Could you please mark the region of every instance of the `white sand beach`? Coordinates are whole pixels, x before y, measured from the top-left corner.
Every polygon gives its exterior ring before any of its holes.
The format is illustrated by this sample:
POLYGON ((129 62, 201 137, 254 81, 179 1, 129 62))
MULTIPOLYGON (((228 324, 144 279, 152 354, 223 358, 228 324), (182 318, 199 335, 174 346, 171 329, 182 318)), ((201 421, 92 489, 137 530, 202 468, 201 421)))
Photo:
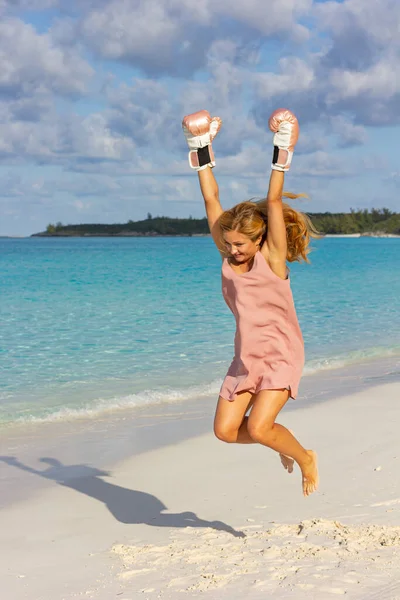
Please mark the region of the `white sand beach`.
POLYGON ((276 453, 258 445, 245 446, 224 444, 213 437, 211 427, 215 398, 200 404, 164 405, 95 420, 18 429, 4 435, 0 447, 2 559, 0 569, 2 597, 7 600, 68 600, 74 598, 110 600, 202 598, 219 599, 311 598, 320 600, 342 596, 353 599, 400 599, 400 448, 399 444, 400 404, 399 361, 391 358, 390 369, 381 364, 326 372, 304 378, 303 394, 282 411, 280 421, 293 430, 303 444, 318 451, 321 480, 318 492, 307 498, 303 498, 298 467, 290 474, 284 470, 276 453))

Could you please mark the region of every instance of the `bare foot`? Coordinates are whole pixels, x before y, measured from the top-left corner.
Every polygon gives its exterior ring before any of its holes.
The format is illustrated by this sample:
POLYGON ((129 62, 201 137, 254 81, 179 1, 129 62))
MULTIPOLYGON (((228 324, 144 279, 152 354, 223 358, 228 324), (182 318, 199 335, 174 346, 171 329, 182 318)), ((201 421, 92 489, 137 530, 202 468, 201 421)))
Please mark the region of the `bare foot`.
POLYGON ((308 496, 312 493, 318 489, 319 480, 318 471, 318 467, 317 456, 316 452, 310 450, 306 451, 309 456, 309 463, 305 464, 301 469, 302 471, 302 475, 303 495, 308 496))
POLYGON ((294 460, 290 457, 280 453, 279 455, 283 466, 289 473, 292 473, 293 472, 294 460))
MULTIPOLYGON (((294 460, 290 457, 281 453, 279 454, 283 467, 289 472, 287 473, 292 473, 293 471, 294 464, 294 460)), ((294 432, 290 429, 288 429, 290 433, 294 436, 294 432)))

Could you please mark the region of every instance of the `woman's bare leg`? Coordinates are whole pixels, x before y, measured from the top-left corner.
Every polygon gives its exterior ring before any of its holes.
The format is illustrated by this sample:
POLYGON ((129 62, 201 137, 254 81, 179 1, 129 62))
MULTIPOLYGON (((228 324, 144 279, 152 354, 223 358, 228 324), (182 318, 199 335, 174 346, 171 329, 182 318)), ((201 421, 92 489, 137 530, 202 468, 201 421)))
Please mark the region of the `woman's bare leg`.
POLYGON ((247 423, 247 429, 248 433, 252 439, 275 450, 283 456, 290 457, 296 461, 302 471, 303 481, 303 492, 306 497, 317 489, 319 483, 317 461, 317 455, 313 450, 305 450, 289 430, 283 426, 274 422, 277 416, 289 398, 289 391, 283 390, 263 390, 255 397, 251 411, 247 423))
MULTIPOLYGON (((241 394, 239 403, 235 404, 236 400, 232 402, 220 397, 218 403, 215 418, 214 429, 217 437, 223 441, 234 443, 249 444, 259 443, 250 437, 247 427, 248 417, 243 415, 252 404, 254 400, 254 395, 249 398, 250 394, 241 394), (242 422, 237 429, 237 423, 242 422)), ((290 457, 280 453, 280 458, 283 466, 289 473, 293 473, 294 460, 290 457)), ((294 435, 293 430, 288 430, 294 435)))
POLYGON ((249 392, 244 392, 237 395, 234 401, 230 401, 223 398, 219 397, 214 420, 214 431, 216 436, 221 440, 230 443, 253 444, 257 442, 250 437, 247 430, 248 417, 245 416, 247 411, 253 404, 255 396, 249 392))
POLYGON ((214 423, 214 431, 216 436, 223 441, 230 443, 240 443, 245 444, 260 443, 277 451, 280 455, 282 463, 290 473, 293 468, 293 460, 298 464, 302 472, 303 482, 303 492, 306 497, 316 490, 318 486, 317 454, 313 451, 304 449, 293 435, 291 431, 279 424, 275 423, 275 419, 289 398, 289 390, 263 390, 256 395, 246 392, 240 393, 233 402, 220 397, 217 406, 214 423), (244 416, 250 407, 252 407, 249 417, 244 416))

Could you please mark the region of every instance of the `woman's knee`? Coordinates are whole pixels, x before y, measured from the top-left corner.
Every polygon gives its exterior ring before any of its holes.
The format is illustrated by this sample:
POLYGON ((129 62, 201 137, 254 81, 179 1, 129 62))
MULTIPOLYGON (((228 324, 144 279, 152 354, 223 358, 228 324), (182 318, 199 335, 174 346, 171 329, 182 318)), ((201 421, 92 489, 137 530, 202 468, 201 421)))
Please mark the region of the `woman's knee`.
POLYGON ((274 424, 270 423, 260 422, 249 418, 248 425, 248 433, 254 442, 259 443, 266 445, 274 439, 275 433, 273 429, 274 424))
POLYGON ((218 399, 218 403, 214 420, 214 435, 220 440, 229 443, 233 443, 237 442, 240 428, 242 426, 245 415, 248 409, 252 404, 253 398, 249 392, 243 392, 237 396, 234 402, 228 400, 220 396, 218 399))
POLYGON ((218 439, 227 443, 236 443, 238 435, 238 430, 228 424, 224 423, 220 423, 216 422, 214 425, 214 434, 218 439))

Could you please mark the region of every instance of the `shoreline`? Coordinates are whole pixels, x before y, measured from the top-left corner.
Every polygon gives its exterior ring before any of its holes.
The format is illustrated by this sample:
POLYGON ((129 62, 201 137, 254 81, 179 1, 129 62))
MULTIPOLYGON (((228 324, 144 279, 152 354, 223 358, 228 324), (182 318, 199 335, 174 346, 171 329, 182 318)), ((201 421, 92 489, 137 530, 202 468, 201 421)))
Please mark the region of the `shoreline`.
POLYGON ((345 234, 324 234, 323 237, 334 238, 366 238, 364 237, 373 238, 400 238, 400 235, 396 234, 383 233, 379 233, 365 232, 367 233, 345 234))
MULTIPOLYGON (((119 238, 123 237, 142 238, 160 238, 199 237, 211 237, 211 233, 175 234, 139 233, 133 232, 131 233, 105 234, 46 234, 44 233, 32 234, 25 236, 0 236, 0 239, 20 239, 43 238, 119 238)), ((400 234, 381 233, 365 232, 366 233, 342 234, 321 234, 321 238, 385 238, 383 239, 394 238, 396 239, 400 238, 400 234)))
MULTIPOLYGON (((127 384, 122 388, 103 388, 101 383, 94 394, 92 389, 87 392, 78 389, 74 391, 74 397, 86 398, 86 402, 78 404, 64 404, 63 400, 71 400, 71 395, 66 399, 65 390, 54 389, 50 395, 57 396, 58 400, 57 404, 49 411, 35 409, 35 402, 32 406, 33 414, 26 409, 23 416, 16 415, 8 420, 0 420, 0 433, 3 434, 9 430, 17 430, 25 427, 47 425, 66 422, 93 421, 97 419, 111 418, 115 415, 122 414, 128 415, 137 409, 155 406, 159 407, 171 403, 184 404, 191 401, 198 402, 210 396, 215 397, 218 393, 222 380, 215 377, 212 381, 194 382, 181 388, 167 389, 167 393, 163 394, 161 388, 134 390, 127 384), (145 400, 141 399, 142 394, 145 400)), ((317 366, 314 361, 306 362, 303 371, 302 380, 326 373, 334 372, 341 369, 363 369, 365 365, 372 364, 372 369, 379 368, 380 362, 400 360, 400 346, 396 349, 390 348, 385 352, 381 348, 381 353, 355 357, 351 355, 336 356, 324 361, 320 360, 317 366)))
POLYGON ((277 454, 259 445, 223 444, 213 436, 211 427, 216 398, 197 403, 152 407, 116 418, 35 428, 1 441, 0 475, 3 485, 0 525, 8 558, 0 567, 4 596, 16 600, 70 600, 77 597, 107 600, 113 597, 176 600, 177 596, 218 598, 222 600, 259 599, 270 597, 305 599, 312 595, 323 598, 336 594, 367 598, 370 591, 385 600, 388 590, 400 592, 397 574, 400 551, 400 496, 398 438, 400 376, 399 362, 375 361, 356 369, 342 369, 304 377, 301 399, 287 403, 278 420, 294 430, 300 442, 318 450, 322 482, 318 491, 307 499, 302 498, 299 468, 289 475, 282 467, 277 454), (378 418, 378 410, 384 410, 384 418, 378 418))
MULTIPOLYGON (((121 404, 117 403, 108 405, 102 400, 102 405, 87 405, 76 409, 70 408, 71 412, 57 410, 53 413, 41 416, 35 415, 25 419, 19 417, 12 421, 0 422, 0 432, 3 438, 9 435, 30 433, 45 428, 72 426, 87 423, 93 423, 98 420, 105 421, 134 418, 136 414, 145 411, 157 411, 168 410, 169 406, 183 409, 187 406, 197 406, 217 397, 219 388, 222 381, 214 380, 213 385, 208 382, 204 384, 205 388, 214 387, 213 392, 201 390, 202 384, 195 384, 186 388, 189 398, 169 399, 138 404, 121 404), (192 387, 198 389, 195 396, 192 391, 192 387)), ((341 376, 342 372, 349 376, 355 376, 371 378, 379 374, 383 368, 388 373, 397 371, 400 382, 400 352, 391 352, 380 356, 368 357, 343 363, 340 359, 333 363, 320 367, 316 371, 313 367, 307 373, 307 363, 302 375, 299 400, 290 402, 289 405, 308 401, 308 397, 315 395, 314 384, 318 386, 321 381, 331 381, 332 377, 341 376)), ((125 389, 122 394, 129 395, 130 391, 125 389)), ((133 392, 138 395, 142 392, 133 392)), ((183 395, 184 389, 179 394, 183 395)))
MULTIPOLYGON (((64 462, 86 462, 97 464, 100 455, 102 465, 108 468, 133 456, 138 456, 212 432, 212 424, 217 398, 216 394, 188 400, 123 408, 95 415, 57 421, 47 421, 14 423, 1 429, 0 455, 16 454, 28 462, 32 456, 57 456, 64 462)), ((334 402, 343 396, 358 390, 370 389, 385 383, 400 382, 400 356, 390 356, 321 371, 303 376, 298 399, 288 401, 283 410, 286 415, 317 405, 334 402)), ((19 500, 21 494, 17 484, 14 490, 7 485, 3 495, 3 505, 19 500)), ((47 486, 46 482, 30 479, 22 498, 47 486)), ((14 481, 26 478, 19 473, 14 481)), ((4 468, 0 462, 0 472, 4 468)))

